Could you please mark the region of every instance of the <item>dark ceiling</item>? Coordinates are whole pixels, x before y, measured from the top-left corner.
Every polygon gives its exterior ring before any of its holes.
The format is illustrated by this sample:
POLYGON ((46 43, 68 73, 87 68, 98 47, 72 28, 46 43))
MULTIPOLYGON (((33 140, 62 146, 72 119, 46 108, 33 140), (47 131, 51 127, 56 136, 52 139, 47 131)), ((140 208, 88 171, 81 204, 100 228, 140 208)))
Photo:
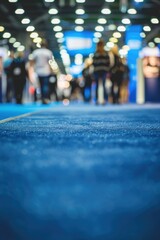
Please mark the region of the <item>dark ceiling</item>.
MULTIPOLYGON (((128 18, 131 20, 131 24, 141 24, 142 26, 149 25, 152 30, 146 34, 145 43, 149 42, 156 37, 160 37, 160 24, 151 24, 151 19, 155 18, 159 19, 160 15, 160 0, 145 0, 140 3, 135 2, 135 0, 116 0, 113 2, 108 3, 104 0, 87 0, 83 3, 79 3, 75 0, 56 0, 52 2, 45 2, 45 0, 19 0, 18 2, 12 3, 7 0, 0 0, 0 25, 5 27, 5 31, 10 32, 13 37, 20 41, 27 47, 30 49, 35 47, 31 40, 29 36, 30 33, 26 32, 26 26, 21 23, 22 18, 29 18, 31 21, 29 25, 33 25, 35 27, 35 31, 38 32, 39 36, 47 39, 56 59, 61 70, 64 71, 64 68, 60 57, 59 50, 59 45, 56 38, 53 29, 53 24, 51 24, 51 19, 54 17, 58 17, 61 21, 59 25, 62 27, 62 31, 64 32, 68 30, 74 30, 76 26, 75 21, 76 18, 79 17, 84 19, 84 25, 83 23, 84 30, 88 30, 95 31, 95 27, 98 25, 97 20, 101 17, 106 18, 107 22, 104 26, 104 31, 101 33, 106 42, 113 35, 113 30, 108 29, 111 24, 115 24, 116 26, 123 25, 120 21, 124 18, 128 18), (86 14, 77 16, 75 10, 79 7, 83 7, 86 14), (106 15, 102 14, 101 11, 104 7, 110 8, 112 14, 106 15), (53 7, 57 8, 58 12, 55 16, 48 13, 48 10, 53 7), (18 8, 23 8, 25 11, 23 15, 16 15, 14 11, 18 8), (130 8, 134 8, 137 10, 137 14, 130 15, 126 10, 130 8)), ((124 32, 118 42, 119 48, 124 44, 124 40, 125 32, 124 32)), ((2 41, 2 31, 0 34, 0 38, 2 41)))

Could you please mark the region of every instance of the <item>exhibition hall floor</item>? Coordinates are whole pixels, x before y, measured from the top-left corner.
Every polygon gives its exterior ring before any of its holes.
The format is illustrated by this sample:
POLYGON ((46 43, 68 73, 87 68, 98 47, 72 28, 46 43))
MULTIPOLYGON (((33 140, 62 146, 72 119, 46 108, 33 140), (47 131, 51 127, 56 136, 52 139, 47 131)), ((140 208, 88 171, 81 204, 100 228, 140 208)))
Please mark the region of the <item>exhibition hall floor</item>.
POLYGON ((80 104, 72 104, 68 106, 54 103, 46 106, 33 104, 21 106, 5 104, 0 104, 0 236, 0 240, 160 240, 160 235, 160 105, 114 105, 99 106, 80 104))

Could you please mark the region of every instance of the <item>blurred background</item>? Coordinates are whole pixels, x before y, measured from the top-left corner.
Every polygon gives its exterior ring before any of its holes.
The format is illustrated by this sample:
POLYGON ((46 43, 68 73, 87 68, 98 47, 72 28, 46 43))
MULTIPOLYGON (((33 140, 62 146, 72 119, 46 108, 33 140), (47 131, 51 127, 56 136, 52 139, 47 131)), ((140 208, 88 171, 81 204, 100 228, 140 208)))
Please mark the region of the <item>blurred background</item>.
MULTIPOLYGON (((105 49, 109 52, 116 45, 118 48, 118 54, 122 58, 124 65, 128 67, 128 73, 124 72, 123 82, 121 86, 120 103, 131 103, 160 102, 160 35, 160 26, 159 22, 160 10, 160 1, 158 0, 92 0, 36 0, 32 1, 20 0, 1 0, 0 5, 0 49, 1 69, 0 92, 0 102, 15 102, 11 87, 7 91, 8 83, 6 79, 5 62, 11 53, 23 52, 23 56, 26 62, 26 67, 29 73, 28 79, 25 84, 23 92, 23 102, 41 102, 41 93, 34 69, 31 69, 29 63, 32 58, 32 52, 36 49, 41 47, 42 40, 46 39, 48 43, 48 47, 53 53, 53 58, 51 64, 54 73, 50 80, 50 97, 51 101, 63 101, 67 104, 71 101, 81 101, 94 102, 95 98, 94 94, 95 84, 93 80, 89 89, 82 71, 85 67, 86 61, 91 60, 96 49, 96 44, 102 37, 105 42, 105 49), (13 95, 8 97, 9 94, 13 95)), ((106 81, 106 85, 109 103, 113 102, 110 92, 111 86, 110 76, 108 75, 106 81)))

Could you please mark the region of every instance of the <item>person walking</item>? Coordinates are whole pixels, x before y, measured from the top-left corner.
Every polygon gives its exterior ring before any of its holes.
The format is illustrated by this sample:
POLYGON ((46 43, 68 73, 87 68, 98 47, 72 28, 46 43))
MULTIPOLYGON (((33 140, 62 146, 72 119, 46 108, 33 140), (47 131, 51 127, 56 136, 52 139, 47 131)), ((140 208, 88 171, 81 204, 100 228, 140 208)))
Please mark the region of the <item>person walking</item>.
POLYGON ((23 92, 26 82, 27 76, 28 78, 28 73, 26 69, 26 62, 24 57, 24 53, 22 52, 17 52, 17 55, 13 60, 10 67, 11 75, 12 80, 13 78, 13 84, 14 92, 17 105, 18 104, 22 104, 23 96, 23 92))
POLYGON ((107 102, 107 98, 106 83, 107 74, 109 71, 110 63, 110 59, 108 53, 104 48, 105 43, 104 42, 101 38, 97 44, 96 52, 94 54, 93 58, 94 74, 94 78, 96 85, 96 104, 100 103, 98 101, 99 98, 98 93, 98 92, 100 80, 102 81, 103 89, 103 97, 104 99, 102 104, 104 104, 107 102))
POLYGON ((32 54, 32 62, 34 65, 35 71, 38 77, 40 85, 41 93, 42 104, 46 104, 50 102, 50 96, 49 83, 49 79, 52 73, 50 63, 49 65, 49 61, 53 59, 53 55, 51 51, 47 48, 47 44, 46 40, 43 40, 41 43, 41 48, 34 50, 32 54))
POLYGON ((6 76, 6 102, 12 102, 14 94, 13 83, 13 81, 11 73, 11 65, 13 61, 14 57, 14 51, 10 51, 8 58, 5 60, 3 65, 5 74, 6 76))
POLYGON ((112 99, 113 104, 119 104, 120 102, 120 92, 123 78, 124 70, 124 66, 118 52, 118 47, 119 46, 115 45, 114 46, 110 51, 109 55, 110 55, 111 62, 112 62, 110 70, 110 79, 112 83, 111 91, 112 99))

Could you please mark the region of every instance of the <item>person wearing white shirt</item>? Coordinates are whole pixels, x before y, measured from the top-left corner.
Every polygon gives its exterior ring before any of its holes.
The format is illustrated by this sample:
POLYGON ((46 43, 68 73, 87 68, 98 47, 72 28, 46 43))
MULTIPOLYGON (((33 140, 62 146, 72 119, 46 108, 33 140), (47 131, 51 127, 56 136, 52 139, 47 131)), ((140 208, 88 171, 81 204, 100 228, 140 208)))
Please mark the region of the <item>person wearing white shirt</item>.
POLYGON ((49 62, 49 61, 53 59, 53 55, 52 53, 47 47, 46 41, 42 41, 41 46, 41 48, 39 49, 34 50, 32 54, 32 58, 34 65, 35 71, 38 77, 40 85, 41 91, 41 96, 43 105, 44 104, 49 103, 50 99, 49 94, 49 80, 51 73, 51 68, 49 62))

